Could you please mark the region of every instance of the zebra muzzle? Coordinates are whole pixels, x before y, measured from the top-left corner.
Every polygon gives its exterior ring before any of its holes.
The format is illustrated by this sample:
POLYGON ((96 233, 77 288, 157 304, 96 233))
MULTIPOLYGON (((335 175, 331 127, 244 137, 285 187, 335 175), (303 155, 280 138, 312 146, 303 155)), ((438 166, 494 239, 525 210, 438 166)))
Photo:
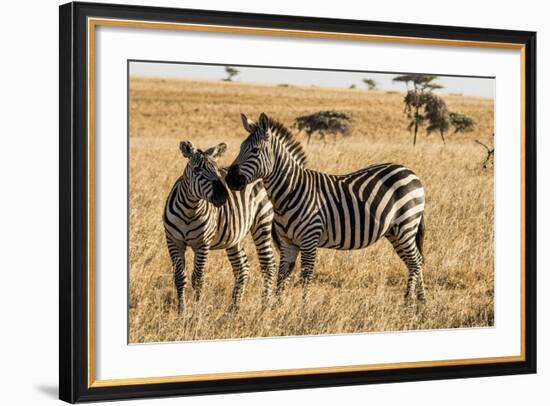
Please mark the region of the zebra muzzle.
POLYGON ((246 185, 246 179, 240 172, 238 165, 233 164, 229 169, 225 179, 229 187, 233 190, 243 190, 246 185))
POLYGON ((212 196, 211 203, 215 205, 216 207, 220 207, 222 205, 227 202, 228 196, 228 192, 225 186, 221 181, 218 180, 213 182, 212 187, 212 196))

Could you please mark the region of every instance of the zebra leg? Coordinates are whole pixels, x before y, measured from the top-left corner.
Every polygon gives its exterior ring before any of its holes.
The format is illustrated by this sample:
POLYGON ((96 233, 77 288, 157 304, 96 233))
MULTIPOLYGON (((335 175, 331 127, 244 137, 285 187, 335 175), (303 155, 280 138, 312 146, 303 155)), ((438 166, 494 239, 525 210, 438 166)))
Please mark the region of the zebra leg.
POLYGON ((249 273, 249 265, 247 257, 243 249, 238 245, 227 249, 227 253, 232 266, 235 280, 235 282, 232 294, 232 303, 231 310, 237 311, 240 305, 249 273))
POLYGON ((423 303, 425 303, 426 300, 425 295, 424 283, 423 276, 423 272, 422 267, 419 273, 418 272, 417 281, 417 288, 416 286, 417 291, 416 292, 417 296, 417 300, 423 303))
POLYGON ((303 299, 307 301, 309 291, 308 288, 310 282, 313 276, 314 269, 316 256, 316 244, 311 247, 303 248, 301 250, 301 282, 303 290, 303 299))
POLYGON ((303 299, 306 300, 308 296, 308 286, 313 276, 315 264, 317 247, 319 243, 319 239, 322 231, 318 221, 312 221, 310 226, 305 233, 306 237, 302 240, 300 248, 301 254, 301 281, 303 289, 303 299))
POLYGON ((416 244, 415 235, 408 234, 400 238, 396 237, 388 237, 395 250, 407 267, 409 273, 405 298, 406 303, 410 303, 414 294, 416 293, 419 300, 424 301, 425 297, 422 272, 423 266, 423 258, 416 244))
POLYGON ((271 243, 271 231, 272 225, 270 221, 269 223, 260 225, 252 230, 253 237, 256 248, 262 274, 264 278, 264 289, 262 295, 262 300, 264 305, 268 305, 272 295, 275 272, 276 267, 272 244, 271 243))
POLYGON ((299 251, 298 247, 294 246, 283 240, 281 241, 280 256, 280 262, 279 271, 277 277, 277 295, 280 295, 284 290, 288 282, 289 277, 294 269, 297 256, 298 256, 299 251))
POLYGON ((194 267, 192 275, 192 286, 195 292, 195 302, 199 302, 201 297, 201 292, 203 284, 203 273, 206 263, 208 256, 209 250, 209 246, 202 246, 194 250, 194 267))
POLYGON ((175 241, 168 237, 167 238, 167 245, 172 263, 174 274, 174 281, 177 293, 178 313, 181 314, 185 311, 185 287, 186 283, 185 268, 185 245, 175 241))

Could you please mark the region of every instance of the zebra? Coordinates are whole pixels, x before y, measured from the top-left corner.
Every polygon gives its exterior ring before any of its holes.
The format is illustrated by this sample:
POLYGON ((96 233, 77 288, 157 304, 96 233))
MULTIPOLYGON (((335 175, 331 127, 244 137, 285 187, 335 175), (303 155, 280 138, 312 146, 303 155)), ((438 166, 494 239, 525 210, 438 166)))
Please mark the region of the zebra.
POLYGON ((281 292, 295 265, 297 255, 301 253, 301 283, 303 287, 303 297, 307 297, 307 288, 313 274, 317 248, 348 250, 367 247, 383 237, 390 241, 398 255, 408 268, 408 277, 405 299, 406 303, 411 303, 415 292, 418 301, 425 302, 425 295, 422 271, 424 262, 422 247, 425 232, 424 217, 425 196, 423 187, 418 177, 409 169, 401 165, 390 163, 373 164, 355 172, 344 175, 331 175, 306 168, 306 155, 301 145, 284 125, 262 113, 256 124, 242 114, 241 118, 248 135, 241 145, 239 153, 230 167, 225 181, 232 190, 240 190, 251 182, 262 179, 275 209, 275 227, 280 243, 280 265, 277 281, 277 293, 281 292))
POLYGON ((251 231, 256 248, 264 281, 263 300, 267 302, 271 295, 275 269, 275 262, 271 242, 273 208, 261 181, 253 182, 239 192, 228 191, 222 179, 228 170, 218 168, 215 159, 221 156, 226 149, 226 144, 222 143, 204 151, 198 149, 189 141, 182 141, 179 145, 182 155, 189 160, 182 175, 177 179, 166 200, 163 219, 167 245, 173 267, 179 315, 185 310, 185 298, 184 289, 186 284, 185 267, 185 251, 188 246, 194 251, 194 268, 192 274, 192 286, 195 292, 195 301, 199 302, 203 283, 203 272, 210 250, 225 249, 231 263, 235 280, 232 296, 231 310, 237 310, 240 304, 249 272, 249 263, 243 248, 245 236, 251 231))

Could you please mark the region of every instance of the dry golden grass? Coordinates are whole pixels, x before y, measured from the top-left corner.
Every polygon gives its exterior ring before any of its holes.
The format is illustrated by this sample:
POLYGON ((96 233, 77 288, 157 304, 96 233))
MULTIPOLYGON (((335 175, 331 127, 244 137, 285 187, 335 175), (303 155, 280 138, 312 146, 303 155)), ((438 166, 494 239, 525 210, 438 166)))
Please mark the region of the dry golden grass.
MULTIPOLYGON (((450 136, 445 147, 438 136, 421 134, 416 148, 412 148, 412 138, 406 130, 406 119, 403 114, 402 95, 375 91, 272 86, 217 82, 201 82, 132 78, 130 84, 130 272, 129 331, 130 343, 227 338, 493 326, 494 319, 493 263, 493 170, 480 168, 486 153, 473 139, 489 141, 493 130, 493 99, 453 96, 444 96, 450 109, 468 114, 478 123, 473 133, 450 136), (184 317, 178 317, 171 265, 165 244, 162 215, 165 198, 186 164, 178 149, 178 142, 186 138, 202 148, 224 141, 229 147, 219 164, 226 165, 234 159, 245 134, 238 115, 243 111, 254 119, 262 110, 290 126, 295 117, 325 109, 337 109, 351 113, 354 119, 352 136, 305 145, 309 167, 331 173, 346 173, 376 162, 393 161, 409 166, 422 179, 426 192, 425 280, 427 295, 427 306, 407 308, 402 302, 408 272, 387 241, 383 240, 366 249, 353 251, 319 250, 314 279, 307 304, 302 301, 296 271, 292 278, 293 283, 276 307, 262 310, 260 298, 262 282, 250 237, 245 248, 251 262, 251 275, 240 312, 235 316, 227 313, 234 278, 224 251, 211 251, 205 274, 202 302, 193 306, 190 282, 187 287, 188 311, 184 317)), ((187 275, 192 265, 192 251, 187 252, 187 275)))

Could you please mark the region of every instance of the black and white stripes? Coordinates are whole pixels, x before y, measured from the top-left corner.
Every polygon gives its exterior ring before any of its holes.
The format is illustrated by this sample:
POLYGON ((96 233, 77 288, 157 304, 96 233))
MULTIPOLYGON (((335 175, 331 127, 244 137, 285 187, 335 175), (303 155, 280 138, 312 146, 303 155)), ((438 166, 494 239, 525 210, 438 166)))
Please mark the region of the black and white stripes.
POLYGON ((243 246, 245 237, 250 230, 257 250, 260 265, 265 281, 263 296, 267 302, 271 293, 275 267, 275 263, 271 243, 273 208, 261 181, 251 183, 239 192, 228 191, 223 180, 224 171, 219 169, 214 160, 225 151, 226 145, 222 143, 205 151, 197 150, 189 141, 180 143, 180 150, 189 161, 182 175, 175 183, 166 201, 163 219, 168 248, 174 270, 174 276, 178 299, 178 308, 180 312, 185 309, 185 301, 184 290, 186 282, 185 269, 185 251, 188 246, 194 251, 194 264, 192 276, 192 285, 195 291, 195 300, 199 301, 203 282, 203 273, 210 250, 225 249, 232 265, 235 281, 232 297, 232 306, 236 309, 240 304, 249 272, 249 265, 243 246))
POLYGON ((252 182, 262 178, 275 210, 275 228, 281 244, 281 260, 278 278, 278 291, 282 289, 294 267, 297 256, 301 253, 301 278, 306 296, 308 284, 313 274, 317 247, 348 250, 366 247, 383 237, 388 239, 409 270, 406 298, 410 299, 416 291, 419 300, 424 300, 422 240, 424 233, 424 190, 418 177, 409 169, 401 165, 389 163, 376 164, 346 175, 330 175, 305 168, 305 154, 300 144, 284 126, 262 114, 257 124, 242 116, 243 124, 249 135, 241 146, 240 153, 230 168, 226 179, 229 186, 235 190, 241 190, 252 182))

